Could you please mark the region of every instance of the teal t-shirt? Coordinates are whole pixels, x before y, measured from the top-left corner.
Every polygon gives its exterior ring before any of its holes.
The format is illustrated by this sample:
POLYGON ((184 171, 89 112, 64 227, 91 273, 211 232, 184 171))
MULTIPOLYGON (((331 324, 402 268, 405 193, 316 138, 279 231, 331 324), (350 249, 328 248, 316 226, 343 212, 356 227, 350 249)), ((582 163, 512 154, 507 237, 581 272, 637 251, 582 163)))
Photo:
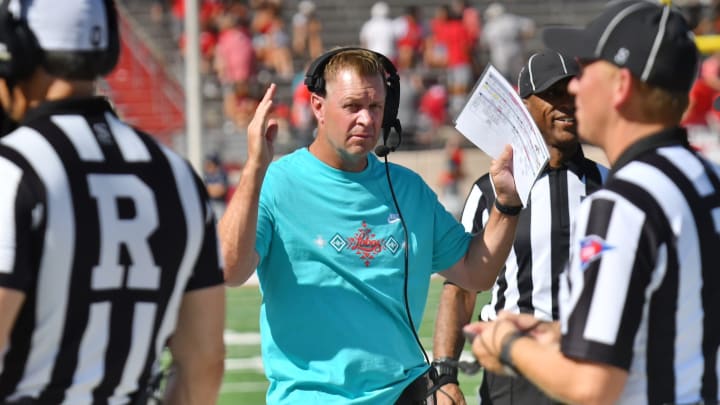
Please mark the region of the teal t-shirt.
MULTIPOLYGON (((373 155, 368 156, 368 168, 358 173, 345 172, 329 167, 303 148, 270 164, 261 192, 256 247, 260 260, 257 272, 263 297, 260 318, 263 363, 270 383, 267 404, 391 404, 398 398, 404 388, 428 368, 410 328, 404 302, 404 233, 398 212, 393 203, 385 172, 385 165, 373 155)), ((409 235, 409 304, 415 326, 419 326, 426 302, 431 273, 448 269, 465 255, 471 237, 438 201, 437 196, 417 174, 398 165, 390 164, 392 182, 409 235)))

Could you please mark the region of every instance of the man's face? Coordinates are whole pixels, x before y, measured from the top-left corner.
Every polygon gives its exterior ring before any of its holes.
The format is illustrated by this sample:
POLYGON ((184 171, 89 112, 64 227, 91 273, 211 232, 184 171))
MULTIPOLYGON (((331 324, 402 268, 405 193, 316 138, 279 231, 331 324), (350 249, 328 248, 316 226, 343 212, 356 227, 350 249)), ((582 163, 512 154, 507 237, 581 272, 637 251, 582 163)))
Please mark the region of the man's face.
POLYGON ((376 145, 381 132, 385 99, 385 87, 382 79, 379 75, 363 77, 350 70, 341 70, 334 78, 330 78, 326 85, 326 96, 322 99, 316 114, 319 124, 318 136, 322 142, 323 154, 328 154, 330 159, 338 161, 341 167, 347 170, 355 170, 364 168, 366 156, 376 145))
POLYGON ((575 117, 574 97, 568 93, 567 86, 570 78, 559 81, 546 90, 540 93, 532 95, 525 99, 525 103, 529 111, 545 140, 548 145, 560 147, 577 144, 577 124, 575 117))
POLYGON ((608 62, 600 61, 581 62, 581 74, 571 80, 568 86, 569 93, 575 96, 576 115, 578 122, 578 130, 582 139, 597 146, 602 146, 601 138, 607 125, 608 113, 612 108, 612 93, 618 68, 608 62))

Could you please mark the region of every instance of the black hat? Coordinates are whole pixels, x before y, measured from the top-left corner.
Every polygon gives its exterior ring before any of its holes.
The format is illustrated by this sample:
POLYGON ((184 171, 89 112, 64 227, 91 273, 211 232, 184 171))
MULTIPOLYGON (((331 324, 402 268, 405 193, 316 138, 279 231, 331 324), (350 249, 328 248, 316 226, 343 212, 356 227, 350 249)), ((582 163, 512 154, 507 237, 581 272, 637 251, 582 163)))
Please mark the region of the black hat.
POLYGON ((554 50, 544 50, 530 56, 527 62, 520 72, 518 79, 518 84, 519 94, 522 98, 526 98, 531 95, 540 93, 546 90, 556 83, 567 78, 576 76, 579 72, 579 67, 576 61, 572 58, 566 57, 554 50))
POLYGON ((582 60, 602 59, 621 67, 627 68, 639 79, 649 84, 674 92, 684 92, 689 90, 696 76, 698 63, 698 52, 691 29, 682 15, 671 7, 645 1, 622 1, 611 5, 599 16, 591 21, 586 28, 553 27, 544 29, 543 41, 549 47, 582 60))

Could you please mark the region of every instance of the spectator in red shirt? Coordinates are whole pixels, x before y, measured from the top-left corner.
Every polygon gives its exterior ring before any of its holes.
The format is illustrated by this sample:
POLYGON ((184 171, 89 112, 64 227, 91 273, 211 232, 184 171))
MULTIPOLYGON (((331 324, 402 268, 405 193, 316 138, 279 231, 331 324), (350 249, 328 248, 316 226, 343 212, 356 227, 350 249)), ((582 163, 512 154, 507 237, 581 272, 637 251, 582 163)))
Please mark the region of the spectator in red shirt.
POLYGON ((418 123, 418 128, 415 139, 416 143, 428 146, 437 143, 436 135, 438 128, 447 123, 447 114, 448 94, 444 85, 434 76, 427 76, 425 80, 426 89, 420 99, 418 123))
POLYGON ((235 91, 237 82, 247 82, 255 75, 255 52, 250 34, 248 30, 246 21, 239 20, 235 14, 225 13, 218 18, 220 28, 220 32, 215 54, 214 66, 223 89, 223 97, 226 108, 235 91))
POLYGON ((471 56, 472 43, 470 35, 463 24, 462 17, 449 8, 448 9, 447 19, 438 21, 435 26, 435 42, 442 44, 447 51, 446 68, 447 75, 446 80, 450 98, 450 112, 453 116, 459 111, 463 104, 472 79, 471 56))
POLYGON ((712 107, 713 100, 720 95, 720 53, 715 53, 703 61, 701 67, 699 76, 695 81, 690 91, 689 98, 690 102, 682 121, 682 125, 687 126, 701 126, 716 125, 720 119, 720 115, 712 107))
POLYGON ((397 38, 396 42, 398 51, 397 62, 397 67, 399 71, 409 69, 413 67, 422 53, 425 36, 425 31, 421 19, 421 11, 419 7, 415 5, 406 6, 405 13, 394 21, 397 38))

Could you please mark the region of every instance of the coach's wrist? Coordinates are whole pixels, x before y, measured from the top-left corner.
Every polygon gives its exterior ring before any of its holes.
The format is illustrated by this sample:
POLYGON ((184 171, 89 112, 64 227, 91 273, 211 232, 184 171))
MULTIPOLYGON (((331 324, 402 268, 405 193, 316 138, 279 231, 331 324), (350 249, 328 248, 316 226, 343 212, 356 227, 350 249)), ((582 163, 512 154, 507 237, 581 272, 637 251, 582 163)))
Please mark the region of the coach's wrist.
POLYGON ((522 205, 507 205, 500 202, 499 199, 496 199, 494 204, 496 209, 502 214, 509 216, 515 216, 519 215, 522 209, 522 205))
POLYGON ((442 379, 443 384, 453 383, 458 384, 458 363, 455 359, 448 357, 441 357, 436 359, 432 362, 432 366, 434 367, 439 379, 442 379))

